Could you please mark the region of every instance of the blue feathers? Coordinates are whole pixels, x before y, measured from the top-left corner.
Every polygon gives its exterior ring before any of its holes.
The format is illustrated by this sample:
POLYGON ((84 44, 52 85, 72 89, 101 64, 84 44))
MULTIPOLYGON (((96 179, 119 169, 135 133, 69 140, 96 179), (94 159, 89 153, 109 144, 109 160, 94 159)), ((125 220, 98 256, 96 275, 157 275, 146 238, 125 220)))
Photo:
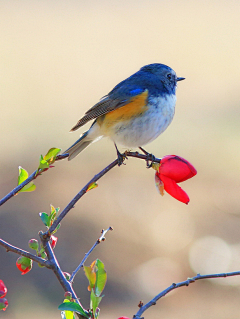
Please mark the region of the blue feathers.
POLYGON ((142 93, 144 90, 139 88, 135 89, 134 89, 129 92, 131 94, 129 95, 135 96, 142 93))

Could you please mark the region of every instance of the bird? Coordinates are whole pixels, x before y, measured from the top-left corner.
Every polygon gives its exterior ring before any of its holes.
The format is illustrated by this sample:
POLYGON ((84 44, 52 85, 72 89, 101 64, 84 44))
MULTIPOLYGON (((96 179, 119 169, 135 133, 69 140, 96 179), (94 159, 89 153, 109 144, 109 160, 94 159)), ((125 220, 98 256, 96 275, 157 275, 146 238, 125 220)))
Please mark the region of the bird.
POLYGON ((153 63, 144 66, 138 71, 118 84, 106 95, 97 103, 89 109, 81 119, 72 128, 70 132, 77 130, 88 122, 94 120, 89 129, 81 135, 77 141, 62 154, 68 154, 68 160, 71 160, 93 142, 103 137, 109 137, 113 141, 116 148, 120 166, 123 160, 123 155, 119 152, 117 144, 129 149, 138 148, 144 151, 141 147, 156 139, 169 125, 172 121, 175 111, 177 82, 184 80, 184 77, 178 77, 173 69, 166 65, 158 63, 153 63))

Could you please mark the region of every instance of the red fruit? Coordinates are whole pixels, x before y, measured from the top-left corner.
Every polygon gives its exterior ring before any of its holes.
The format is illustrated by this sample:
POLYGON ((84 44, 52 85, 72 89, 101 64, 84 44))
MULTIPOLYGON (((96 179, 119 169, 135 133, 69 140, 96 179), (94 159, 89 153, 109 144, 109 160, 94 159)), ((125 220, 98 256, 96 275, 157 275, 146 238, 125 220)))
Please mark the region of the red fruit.
POLYGON ((7 288, 2 280, 0 280, 0 298, 4 298, 6 296, 7 292, 7 288))

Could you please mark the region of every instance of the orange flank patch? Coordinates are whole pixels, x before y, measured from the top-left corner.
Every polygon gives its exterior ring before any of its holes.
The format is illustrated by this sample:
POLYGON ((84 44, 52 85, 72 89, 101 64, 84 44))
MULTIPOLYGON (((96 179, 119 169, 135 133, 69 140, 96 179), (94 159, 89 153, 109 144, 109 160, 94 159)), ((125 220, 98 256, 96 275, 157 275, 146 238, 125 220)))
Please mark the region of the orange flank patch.
POLYGON ((106 130, 110 129, 113 126, 118 122, 121 121, 127 121, 131 119, 133 117, 135 117, 147 110, 147 102, 148 92, 147 88, 144 92, 132 98, 129 102, 129 103, 106 114, 98 121, 98 123, 101 127, 101 129, 106 130))

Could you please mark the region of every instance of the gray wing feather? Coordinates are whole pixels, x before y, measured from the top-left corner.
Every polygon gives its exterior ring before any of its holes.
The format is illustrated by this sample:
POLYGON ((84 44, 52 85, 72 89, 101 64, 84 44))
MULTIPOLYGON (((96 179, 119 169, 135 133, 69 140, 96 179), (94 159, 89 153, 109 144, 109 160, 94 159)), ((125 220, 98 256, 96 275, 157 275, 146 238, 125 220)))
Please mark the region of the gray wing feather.
POLYGON ((93 119, 95 119, 111 111, 127 104, 128 100, 111 99, 109 96, 107 96, 101 100, 86 112, 85 114, 70 131, 74 131, 85 124, 89 121, 93 119))

